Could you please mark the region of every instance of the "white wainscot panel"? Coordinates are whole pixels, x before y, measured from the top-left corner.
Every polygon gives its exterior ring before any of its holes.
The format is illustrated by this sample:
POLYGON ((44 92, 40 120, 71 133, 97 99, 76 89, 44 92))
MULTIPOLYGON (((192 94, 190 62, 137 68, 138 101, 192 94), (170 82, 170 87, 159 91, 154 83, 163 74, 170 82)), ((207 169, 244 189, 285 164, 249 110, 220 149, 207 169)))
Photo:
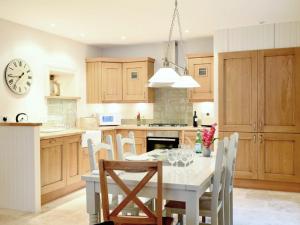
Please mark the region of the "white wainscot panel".
POLYGON ((283 23, 279 23, 275 25, 275 46, 276 48, 295 47, 299 47, 300 45, 300 21, 296 22, 291 22, 283 23))
POLYGON ((227 52, 228 50, 228 31, 227 29, 225 30, 219 30, 215 31, 214 36, 214 51, 217 52, 227 52))
POLYGON ((261 25, 245 27, 230 29, 228 31, 228 50, 231 51, 255 50, 260 49, 267 49, 274 48, 274 24, 267 24, 265 25, 261 25))

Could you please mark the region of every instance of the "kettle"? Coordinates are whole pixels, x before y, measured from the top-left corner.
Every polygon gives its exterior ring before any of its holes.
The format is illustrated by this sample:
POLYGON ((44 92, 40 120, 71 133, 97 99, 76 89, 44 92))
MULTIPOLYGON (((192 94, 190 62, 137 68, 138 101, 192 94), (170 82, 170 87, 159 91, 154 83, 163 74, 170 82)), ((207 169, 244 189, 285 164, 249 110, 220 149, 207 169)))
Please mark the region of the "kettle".
POLYGON ((20 113, 16 115, 16 121, 17 123, 21 122, 25 122, 28 121, 28 115, 25 113, 20 113))

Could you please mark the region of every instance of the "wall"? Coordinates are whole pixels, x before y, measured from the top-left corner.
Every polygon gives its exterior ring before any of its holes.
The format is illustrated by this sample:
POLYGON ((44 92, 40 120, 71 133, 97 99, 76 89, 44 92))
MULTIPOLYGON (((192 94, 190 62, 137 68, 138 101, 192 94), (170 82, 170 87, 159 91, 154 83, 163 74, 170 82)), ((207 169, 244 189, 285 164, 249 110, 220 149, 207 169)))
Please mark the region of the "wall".
POLYGON ((3 20, 0 20, 0 26, 1 34, 0 41, 0 68, 1 72, 0 91, 0 121, 3 116, 8 116, 9 120, 14 121, 16 113, 23 112, 28 113, 30 121, 46 121, 47 107, 45 96, 49 94, 48 81, 49 71, 55 69, 73 72, 70 76, 74 76, 70 85, 74 89, 74 94, 82 97, 78 104, 79 115, 83 115, 87 113, 85 105, 85 58, 97 56, 100 52, 99 48, 89 46, 67 39, 33 29, 3 20), (18 96, 10 92, 6 86, 3 73, 8 62, 15 58, 22 58, 29 64, 33 73, 33 83, 30 92, 24 96, 18 96))
MULTIPOLYGON (((191 124, 192 114, 192 110, 206 109, 203 111, 209 111, 213 116, 213 107, 201 107, 201 104, 192 104, 187 102, 187 95, 185 91, 179 90, 172 90, 156 89, 156 99, 154 104, 144 104, 142 107, 135 104, 113 104, 113 106, 111 104, 91 105, 89 107, 90 111, 110 112, 112 107, 114 108, 114 112, 120 112, 125 119, 133 119, 139 110, 138 108, 143 108, 142 115, 149 119, 153 119, 157 122, 164 122, 168 119, 174 122, 177 121, 184 121, 191 124), (168 110, 171 106, 162 101, 161 97, 168 97, 172 99, 172 105, 178 106, 175 111, 181 111, 177 114, 183 116, 177 119, 175 115, 171 115, 168 110), (179 102, 181 98, 184 102, 179 102), (184 116, 181 112, 186 113, 184 116), (177 98, 178 101, 174 102, 177 98), (170 118, 167 118, 168 114, 170 118)), ((155 59, 155 71, 162 66, 162 59, 165 55, 166 43, 150 43, 148 44, 144 44, 124 46, 116 46, 102 47, 101 50, 102 56, 115 57, 151 57, 155 59)), ((184 42, 186 53, 213 53, 213 37, 206 37, 204 38, 192 39, 184 42)), ((182 46, 178 45, 178 61, 180 65, 184 65, 184 60, 181 56, 182 52, 182 46)), ((173 43, 169 58, 175 62, 176 58, 174 45, 173 43)), ((212 105, 212 103, 207 103, 212 105)))

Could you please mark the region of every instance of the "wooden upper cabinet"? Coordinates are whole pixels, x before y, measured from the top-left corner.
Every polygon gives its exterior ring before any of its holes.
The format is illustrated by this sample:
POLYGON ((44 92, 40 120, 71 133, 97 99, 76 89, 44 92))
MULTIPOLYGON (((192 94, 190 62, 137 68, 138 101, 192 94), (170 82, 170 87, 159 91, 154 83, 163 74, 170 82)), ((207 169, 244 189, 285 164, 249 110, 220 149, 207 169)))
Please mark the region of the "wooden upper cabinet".
POLYGON ((123 99, 124 101, 133 102, 149 102, 153 101, 153 93, 150 93, 154 90, 148 88, 147 85, 150 74, 152 77, 153 73, 153 62, 143 61, 145 62, 133 62, 123 63, 123 99))
POLYGON ((300 183, 300 134, 274 133, 260 133, 259 136, 259 173, 259 179, 272 181, 287 182, 293 182, 300 183))
MULTIPOLYGON (((236 162, 234 177, 238 179, 257 179, 258 177, 258 134, 256 133, 239 133, 239 138, 237 155, 236 162)), ((231 132, 221 132, 219 135, 220 138, 228 137, 233 133, 231 132)))
POLYGON ((275 49, 258 51, 259 70, 258 81, 258 107, 259 115, 258 123, 260 132, 283 132, 300 133, 300 48, 289 48, 287 49, 275 49))
POLYGON ((123 83, 122 74, 122 63, 102 63, 102 101, 105 102, 111 102, 113 101, 118 102, 122 101, 122 81, 123 83))
POLYGON ((202 57, 195 55, 190 55, 192 56, 188 56, 188 70, 190 75, 199 83, 200 87, 189 90, 189 100, 193 102, 208 101, 213 101, 214 97, 214 93, 213 90, 214 86, 213 77, 214 76, 213 69, 213 57, 211 56, 206 57, 202 57))
POLYGON ((99 103, 104 102, 108 103, 119 102, 154 102, 154 90, 147 87, 148 80, 154 73, 154 59, 145 57, 143 58, 133 58, 129 59, 123 58, 91 58, 86 60, 87 66, 86 82, 87 94, 87 103, 99 103))
POLYGON ((90 104, 96 103, 100 103, 102 99, 101 96, 101 62, 87 62, 86 67, 86 93, 87 103, 90 104))
POLYGON ((246 52, 241 52, 223 53, 219 54, 219 127, 220 131, 229 131, 252 132, 257 131, 257 51, 250 51, 246 52))

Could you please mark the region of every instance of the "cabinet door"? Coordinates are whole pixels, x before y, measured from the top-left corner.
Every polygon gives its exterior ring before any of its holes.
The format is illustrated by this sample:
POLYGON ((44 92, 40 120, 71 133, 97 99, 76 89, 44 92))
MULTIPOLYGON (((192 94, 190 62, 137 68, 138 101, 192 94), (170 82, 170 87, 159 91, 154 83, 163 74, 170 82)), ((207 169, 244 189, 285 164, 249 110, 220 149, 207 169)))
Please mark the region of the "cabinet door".
POLYGON ((65 137, 64 139, 64 143, 67 153, 67 184, 71 184, 77 182, 81 180, 80 167, 80 160, 81 148, 80 144, 81 140, 81 136, 77 135, 79 136, 75 136, 65 137))
POLYGON ((289 49, 276 49, 259 51, 259 66, 258 95, 259 127, 259 131, 264 132, 283 132, 300 133, 300 48, 291 48, 289 49))
POLYGON ((225 53, 219 54, 219 127, 220 131, 230 131, 251 132, 255 132, 257 129, 257 51, 251 51, 247 52, 225 53))
MULTIPOLYGON (((238 146, 236 163, 235 172, 235 178, 242 179, 257 179, 258 177, 258 140, 257 133, 239 133, 239 139, 238 146)), ((220 138, 228 137, 233 133, 227 132, 221 132, 220 134, 220 138)))
POLYGON ((146 139, 144 138, 135 138, 136 150, 136 151, 138 155, 141 154, 146 153, 146 139))
POLYGON ((264 180, 286 182, 295 182, 300 183, 300 134, 274 133, 260 133, 259 136, 259 179, 264 180))
POLYGON ((102 94, 102 98, 103 102, 122 101, 122 64, 120 63, 102 63, 102 89, 103 93, 102 94))
POLYGON ((100 103, 102 99, 101 98, 101 62, 89 62, 87 63, 86 64, 86 89, 87 99, 87 103, 100 103))
POLYGON ((193 89, 189 91, 189 97, 190 101, 196 102, 199 101, 213 101, 213 84, 214 86, 213 79, 214 74, 213 71, 213 57, 201 57, 197 58, 190 58, 188 61, 188 70, 190 75, 192 75, 195 80, 199 83, 200 87, 198 88, 193 88, 193 89))
POLYGON ((133 62, 131 63, 123 63, 123 100, 128 101, 144 101, 146 100, 147 82, 147 63, 145 62, 133 62))
POLYGON ((184 131, 184 135, 183 133, 184 136, 183 143, 189 145, 193 148, 194 148, 196 141, 197 132, 195 131, 184 131))
POLYGON ((52 138, 52 139, 41 140, 41 150, 40 154, 41 162, 41 193, 44 194, 56 190, 65 186, 66 184, 66 152, 64 148, 63 140, 61 139, 52 138))
POLYGON ((82 175, 87 174, 91 171, 90 168, 89 155, 88 148, 82 148, 81 152, 80 165, 80 174, 82 175))

